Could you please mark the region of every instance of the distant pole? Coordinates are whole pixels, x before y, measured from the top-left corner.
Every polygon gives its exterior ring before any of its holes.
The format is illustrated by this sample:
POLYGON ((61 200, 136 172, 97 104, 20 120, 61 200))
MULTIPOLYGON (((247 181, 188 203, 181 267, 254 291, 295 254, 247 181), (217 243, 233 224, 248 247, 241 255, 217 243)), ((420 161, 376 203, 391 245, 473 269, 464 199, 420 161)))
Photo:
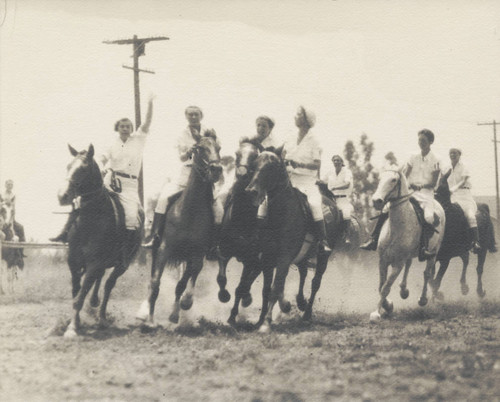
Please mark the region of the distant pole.
MULTIPOLYGON (((126 39, 110 41, 102 41, 106 44, 133 44, 133 67, 122 65, 123 68, 134 70, 134 92, 135 114, 135 122, 136 130, 140 127, 141 123, 140 90, 139 77, 139 72, 144 72, 154 74, 154 71, 142 69, 139 68, 139 57, 145 55, 145 44, 151 41, 168 40, 168 37, 159 37, 139 38, 135 34, 132 39, 126 39)), ((138 185, 139 197, 142 205, 144 205, 144 199, 143 170, 141 165, 141 168, 138 180, 138 185)))
POLYGON ((496 125, 499 125, 500 123, 493 120, 493 122, 491 123, 478 123, 478 125, 492 125, 493 127, 494 138, 493 139, 494 146, 495 166, 496 191, 496 215, 497 221, 500 221, 500 197, 499 188, 498 165, 498 161, 497 144, 496 125))

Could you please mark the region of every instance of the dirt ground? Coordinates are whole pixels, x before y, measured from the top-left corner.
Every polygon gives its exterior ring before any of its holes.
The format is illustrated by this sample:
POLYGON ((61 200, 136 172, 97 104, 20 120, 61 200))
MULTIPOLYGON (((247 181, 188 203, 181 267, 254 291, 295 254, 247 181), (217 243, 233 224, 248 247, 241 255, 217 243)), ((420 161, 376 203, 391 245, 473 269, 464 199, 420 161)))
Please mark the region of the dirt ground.
MULTIPOLYGON (((91 316, 84 315, 82 334, 75 341, 61 337, 61 322, 68 318, 71 310, 69 275, 67 267, 59 258, 34 253, 28 257, 26 269, 19 275, 15 294, 0 296, 0 401, 128 400, 223 401, 438 400, 500 400, 500 269, 497 255, 489 255, 483 281, 488 296, 480 302, 475 293, 475 257, 472 258, 468 278, 471 291, 466 297, 460 294, 458 260, 452 263, 442 285, 447 301, 420 308, 417 303, 422 282, 423 264, 415 263, 409 278, 410 298, 401 301, 396 285, 391 294, 395 307, 393 317, 371 325, 367 317, 377 304, 378 270, 372 254, 356 261, 339 257, 331 261, 320 291, 312 324, 303 323, 295 307, 289 315, 277 314, 270 335, 233 329, 225 323, 232 305, 217 302, 216 267, 209 262, 200 277, 193 309, 181 318, 181 325, 173 327, 167 320, 173 298, 175 272, 165 273, 156 314, 158 328, 149 332, 143 332, 133 317, 147 291, 149 267, 137 263, 120 279, 110 301, 109 312, 114 322, 108 329, 99 330, 91 316)), ((254 303, 244 314, 249 321, 255 321, 259 312, 261 281, 253 287, 254 303)), ((230 264, 229 290, 233 292, 242 267, 236 262, 230 264)), ((293 302, 298 276, 296 270, 292 269, 287 282, 287 295, 293 302)))

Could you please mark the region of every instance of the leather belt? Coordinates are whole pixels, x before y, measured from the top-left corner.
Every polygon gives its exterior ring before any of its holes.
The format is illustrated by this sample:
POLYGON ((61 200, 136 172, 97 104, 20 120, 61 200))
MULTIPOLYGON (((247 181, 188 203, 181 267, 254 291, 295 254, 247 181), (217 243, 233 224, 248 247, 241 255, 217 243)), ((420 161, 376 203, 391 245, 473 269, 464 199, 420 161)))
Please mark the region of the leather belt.
POLYGON ((117 172, 115 170, 115 174, 118 176, 131 179, 138 179, 138 177, 133 175, 125 174, 127 173, 117 172))
POLYGON ((334 197, 337 198, 344 198, 348 196, 344 195, 335 195, 334 193, 334 197))

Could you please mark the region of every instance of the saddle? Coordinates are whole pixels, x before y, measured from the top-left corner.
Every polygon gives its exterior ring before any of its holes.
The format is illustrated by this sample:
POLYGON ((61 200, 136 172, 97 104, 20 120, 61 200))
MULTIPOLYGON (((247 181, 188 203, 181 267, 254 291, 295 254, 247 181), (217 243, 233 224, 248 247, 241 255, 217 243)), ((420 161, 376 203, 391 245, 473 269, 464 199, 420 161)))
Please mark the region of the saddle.
POLYGON ((116 225, 117 233, 125 233, 126 228, 125 219, 125 214, 123 206, 120 201, 118 193, 107 191, 110 198, 114 213, 116 225))

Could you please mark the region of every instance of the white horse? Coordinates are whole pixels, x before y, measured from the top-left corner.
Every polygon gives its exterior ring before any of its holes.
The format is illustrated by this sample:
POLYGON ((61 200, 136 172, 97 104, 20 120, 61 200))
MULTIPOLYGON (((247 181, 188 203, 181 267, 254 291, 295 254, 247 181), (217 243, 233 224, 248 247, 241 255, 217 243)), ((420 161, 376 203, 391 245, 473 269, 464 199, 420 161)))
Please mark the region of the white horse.
MULTIPOLYGON (((377 310, 370 314, 370 321, 377 321, 383 316, 393 312, 393 303, 386 297, 390 294, 391 287, 404 266, 405 270, 400 287, 400 294, 403 299, 407 298, 409 294, 406 283, 409 270, 413 258, 418 256, 422 229, 412 205, 409 200, 410 196, 405 176, 399 170, 387 170, 381 173, 379 185, 372 198, 374 207, 380 211, 388 203, 389 217, 383 225, 378 244, 379 262, 379 275, 380 279, 379 286, 380 299, 377 310), (392 266, 391 272, 388 277, 388 265, 392 266)), ((434 200, 434 210, 440 219, 434 234, 429 241, 428 249, 430 253, 434 254, 433 258, 427 261, 424 273, 424 284, 421 296, 419 300, 419 306, 427 305, 427 285, 430 279, 437 255, 443 239, 445 224, 445 213, 440 204, 434 200)))

